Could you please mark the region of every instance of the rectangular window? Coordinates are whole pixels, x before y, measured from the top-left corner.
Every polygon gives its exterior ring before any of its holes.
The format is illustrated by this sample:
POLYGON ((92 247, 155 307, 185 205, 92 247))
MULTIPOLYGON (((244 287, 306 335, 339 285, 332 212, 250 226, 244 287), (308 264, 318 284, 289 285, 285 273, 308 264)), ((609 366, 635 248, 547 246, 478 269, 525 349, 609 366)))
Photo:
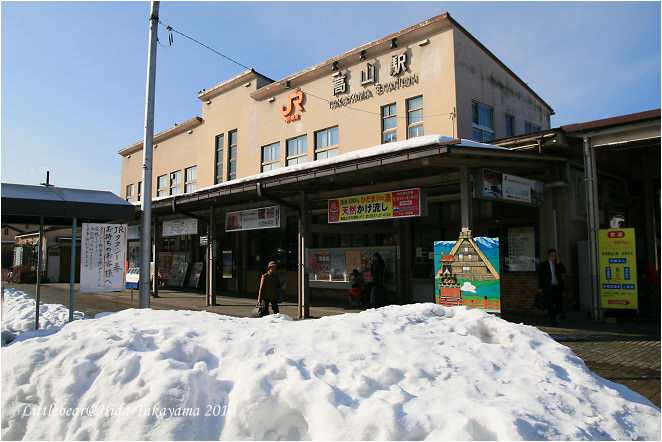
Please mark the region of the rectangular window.
POLYGON ((511 137, 515 135, 515 125, 514 116, 510 115, 511 114, 506 114, 505 117, 505 133, 506 137, 511 137))
POLYGON ((126 187, 126 201, 131 202, 135 201, 134 200, 133 194, 134 190, 134 184, 128 184, 126 187))
POLYGON ((271 170, 276 169, 280 167, 280 143, 276 142, 262 147, 262 171, 265 172, 271 170))
POLYGON ((157 177, 157 196, 163 196, 168 195, 168 176, 166 175, 162 175, 157 177))
POLYGON ((287 156, 286 163, 288 166, 298 164, 307 163, 307 135, 303 135, 296 138, 291 139, 287 140, 287 156))
POLYGON ((539 125, 536 125, 525 121, 525 133, 527 134, 532 133, 539 132, 541 128, 540 127, 539 125))
POLYGON ((185 169, 184 178, 185 182, 184 183, 184 193, 190 193, 196 190, 197 184, 196 186, 197 178, 197 166, 193 166, 185 169))
POLYGON ((411 138, 423 135, 423 118, 424 114, 423 109, 423 96, 418 97, 407 100, 407 118, 408 138, 411 138))
POLYGON ((216 135, 215 142, 215 162, 216 166, 215 173, 215 184, 223 182, 223 161, 224 139, 224 134, 216 135))
POLYGON ((472 102, 472 121, 473 135, 472 137, 474 141, 482 142, 491 141, 494 139, 493 117, 493 109, 485 105, 476 102, 472 102))
POLYGON ((142 191, 142 181, 141 181, 139 182, 138 183, 137 200, 137 201, 141 201, 142 191))
POLYGON ((238 150, 237 130, 233 130, 228 133, 229 150, 228 163, 228 180, 236 179, 237 175, 237 148, 238 150))
POLYGON ((182 193, 181 180, 182 177, 181 170, 177 170, 179 171, 172 172, 170 175, 170 194, 173 195, 181 194, 182 193))
POLYGON ((382 107, 382 143, 394 142, 397 141, 397 117, 396 104, 394 103, 382 107))
POLYGON ((339 136, 338 126, 333 127, 315 132, 315 159, 324 159, 334 157, 338 155, 339 150, 338 146, 339 142, 339 136))

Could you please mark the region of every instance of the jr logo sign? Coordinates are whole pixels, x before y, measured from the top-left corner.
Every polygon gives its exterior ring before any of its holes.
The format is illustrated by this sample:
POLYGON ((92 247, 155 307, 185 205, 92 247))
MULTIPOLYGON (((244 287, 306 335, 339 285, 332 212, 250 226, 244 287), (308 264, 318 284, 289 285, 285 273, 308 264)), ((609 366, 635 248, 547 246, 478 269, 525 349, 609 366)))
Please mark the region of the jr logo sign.
POLYGON ((299 119, 301 115, 295 112, 304 110, 302 105, 304 98, 304 94, 301 90, 288 96, 288 101, 287 105, 282 105, 280 112, 283 117, 285 117, 285 121, 288 123, 295 120, 299 119))

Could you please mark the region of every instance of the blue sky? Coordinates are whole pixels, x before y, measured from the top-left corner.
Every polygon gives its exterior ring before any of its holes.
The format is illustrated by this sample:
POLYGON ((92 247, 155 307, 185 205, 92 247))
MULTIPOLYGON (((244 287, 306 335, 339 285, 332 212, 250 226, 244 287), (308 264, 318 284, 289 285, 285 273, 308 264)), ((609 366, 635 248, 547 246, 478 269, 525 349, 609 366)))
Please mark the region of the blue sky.
MULTIPOLYGON (((161 1, 160 21, 276 81, 340 54, 446 11, 534 90, 555 110, 551 127, 582 122, 659 108, 661 95, 660 2, 424 2, 177 2, 161 1)), ((1 2, 1 26, 1 162, 2 182, 37 184, 44 182, 47 169, 51 171, 51 182, 58 186, 120 191, 121 158, 116 151, 143 139, 148 36, 149 2, 1 2)), ((168 45, 168 30, 159 25, 155 123, 156 133, 202 113, 196 94, 246 70, 175 33, 173 46, 168 45)))

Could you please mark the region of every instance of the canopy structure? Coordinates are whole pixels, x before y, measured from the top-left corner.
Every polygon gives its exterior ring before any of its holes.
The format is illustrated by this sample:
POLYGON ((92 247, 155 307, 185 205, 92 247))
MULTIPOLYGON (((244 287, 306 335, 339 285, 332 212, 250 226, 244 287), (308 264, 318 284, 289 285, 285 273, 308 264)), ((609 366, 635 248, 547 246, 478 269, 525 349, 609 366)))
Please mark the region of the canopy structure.
MULTIPOLYGON (((76 229, 78 220, 83 220, 87 222, 100 222, 118 220, 133 220, 136 215, 136 207, 109 191, 104 191, 64 188, 47 185, 40 186, 2 183, 0 190, 1 194, 1 210, 2 222, 40 225, 39 238, 39 250, 42 250, 44 224, 61 226, 72 225, 72 241, 70 291, 69 321, 73 321, 75 250, 76 229)), ((38 255, 37 272, 36 307, 35 328, 39 329, 39 311, 42 259, 41 251, 38 255)))
POLYGON ((84 219, 90 222, 100 222, 114 220, 134 220, 136 210, 135 206, 109 191, 104 191, 64 188, 52 186, 42 186, 2 183, 1 188, 2 207, 1 212, 3 222, 33 224, 39 224, 41 217, 46 225, 69 225, 73 218, 84 219))

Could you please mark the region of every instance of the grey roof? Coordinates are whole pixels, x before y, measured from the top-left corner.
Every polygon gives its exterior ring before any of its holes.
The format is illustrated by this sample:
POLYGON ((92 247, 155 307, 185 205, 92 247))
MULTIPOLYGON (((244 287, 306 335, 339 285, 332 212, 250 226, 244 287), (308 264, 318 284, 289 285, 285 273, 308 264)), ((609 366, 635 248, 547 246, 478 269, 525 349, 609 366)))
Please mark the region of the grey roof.
POLYGON ((94 222, 133 220, 136 216, 136 207, 109 191, 103 191, 29 185, 2 183, 0 188, 2 203, 1 210, 2 222, 13 222, 31 224, 39 224, 40 216, 44 216, 44 223, 54 225, 68 225, 75 216, 79 221, 94 222))

